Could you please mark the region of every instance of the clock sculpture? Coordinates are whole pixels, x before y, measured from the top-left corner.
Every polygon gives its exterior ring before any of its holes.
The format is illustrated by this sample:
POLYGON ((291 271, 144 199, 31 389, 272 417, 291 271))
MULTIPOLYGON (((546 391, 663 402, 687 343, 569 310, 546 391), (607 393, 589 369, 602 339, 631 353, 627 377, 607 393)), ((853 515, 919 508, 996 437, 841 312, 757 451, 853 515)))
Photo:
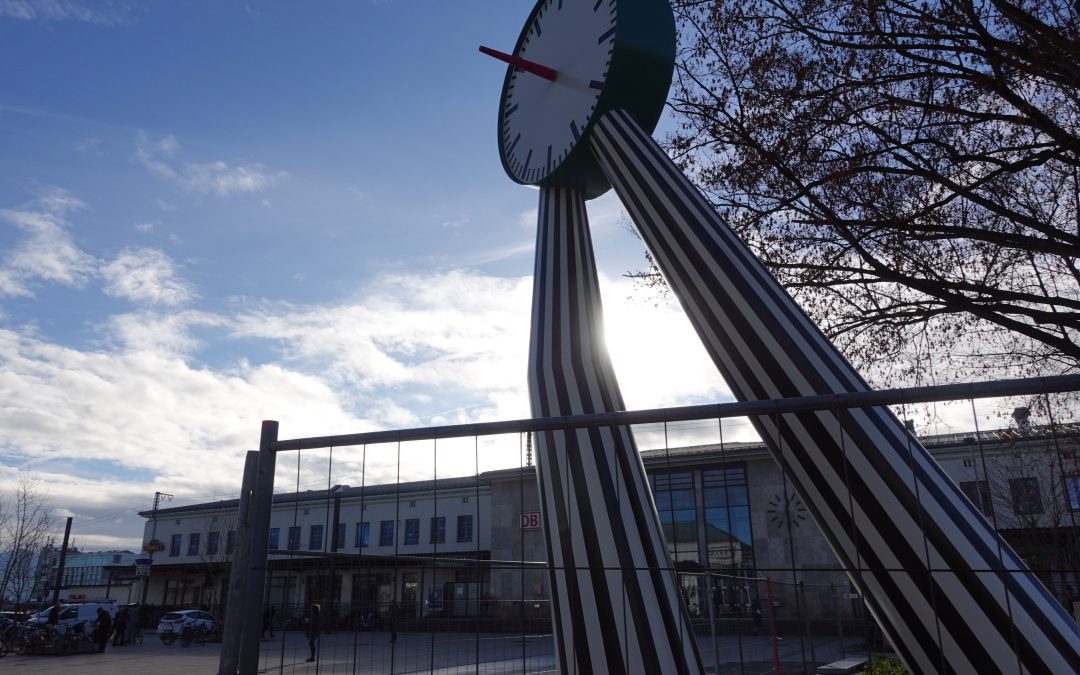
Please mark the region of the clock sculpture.
MULTIPOLYGON (((499 108, 499 150, 511 180, 540 187, 529 375, 533 415, 544 417, 619 411, 624 407, 603 339, 600 299, 584 202, 613 187, 719 370, 739 401, 869 391, 867 384, 729 228, 650 136, 662 109, 674 61, 674 20, 667 0, 539 0, 511 53, 480 49, 509 63, 499 108)), ((750 419, 876 618, 913 673, 1080 673, 1080 636, 1075 623, 920 444, 886 407, 763 415, 750 419)), ((556 658, 562 672, 699 673, 703 666, 667 555, 646 475, 627 427, 539 433, 537 469, 551 579, 556 658)))

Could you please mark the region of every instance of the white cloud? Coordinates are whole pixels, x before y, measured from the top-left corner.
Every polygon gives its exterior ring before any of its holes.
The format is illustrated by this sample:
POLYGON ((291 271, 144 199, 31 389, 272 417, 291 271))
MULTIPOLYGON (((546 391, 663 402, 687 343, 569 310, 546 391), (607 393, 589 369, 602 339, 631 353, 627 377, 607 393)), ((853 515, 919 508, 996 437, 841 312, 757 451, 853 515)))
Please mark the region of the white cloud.
POLYGON ((144 223, 138 223, 135 225, 135 229, 140 232, 146 233, 154 230, 157 224, 153 222, 146 222, 144 223))
POLYGON ((119 348, 125 351, 141 351, 181 358, 193 353, 205 345, 192 335, 192 329, 200 327, 220 327, 226 324, 226 320, 221 317, 192 310, 187 310, 182 312, 172 314, 161 312, 145 311, 111 316, 102 328, 105 332, 119 348))
POLYGON ((213 194, 219 196, 227 196, 235 194, 261 192, 284 179, 288 173, 281 171, 268 171, 263 164, 233 165, 220 160, 200 163, 181 162, 175 159, 181 148, 178 140, 172 134, 154 139, 140 129, 136 136, 135 157, 150 173, 187 191, 199 194, 213 194))
POLYGON ((0 0, 0 16, 21 20, 60 21, 71 21, 107 25, 118 23, 124 20, 127 11, 124 7, 113 4, 103 7, 98 4, 92 9, 85 6, 81 3, 64 0, 0 0))
MULTIPOLYGON (((79 288, 100 280, 104 294, 142 304, 173 306, 185 304, 196 297, 189 283, 180 277, 172 260, 162 251, 151 248, 126 248, 110 261, 102 260, 80 249, 68 231, 70 224, 65 216, 85 208, 84 203, 65 191, 53 187, 28 204, 14 209, 0 209, 0 221, 13 225, 23 233, 0 260, 0 296, 33 297, 34 288, 48 284, 79 288)), ((135 226, 142 231, 153 229, 153 223, 135 226)))
POLYGON ((194 293, 187 283, 178 277, 171 259, 160 250, 149 248, 129 248, 123 250, 114 260, 101 266, 101 273, 105 282, 104 292, 111 296, 124 298, 134 302, 173 306, 186 303, 194 297, 194 293))
POLYGON ((32 202, 17 209, 0 209, 0 221, 6 221, 23 231, 24 237, 4 255, 0 263, 0 294, 15 296, 32 296, 32 286, 45 281, 75 287, 81 286, 95 271, 96 260, 78 248, 67 231, 66 214, 85 208, 83 203, 65 191, 53 188, 32 202))
MULTIPOLYGON (((358 290, 354 299, 329 305, 296 305, 253 300, 226 314, 168 307, 109 317, 100 327, 107 339, 94 348, 67 348, 27 329, 0 329, 0 465, 42 473, 63 497, 53 502, 87 518, 118 509, 118 500, 147 507, 150 496, 159 489, 191 502, 236 494, 245 451, 256 447, 261 419, 279 419, 282 439, 529 417, 527 374, 532 278, 503 278, 456 270, 443 274, 389 274, 358 290), (233 348, 261 361, 224 360, 205 366, 197 360, 209 344, 220 354, 233 348), (98 476, 116 500, 80 494, 98 476)), ((627 301, 627 281, 603 279, 610 345, 628 406, 642 408, 722 399, 725 390, 676 308, 627 301)), ((465 450, 439 441, 440 476, 473 471, 472 439, 465 450)), ((360 448, 334 451, 334 481, 360 483, 360 448)), ((396 454, 369 447, 366 481, 394 480, 396 454)), ((139 518, 124 517, 121 525, 87 526, 103 543, 137 539, 139 518)), ((514 443, 514 439, 483 441, 482 469, 516 463, 518 454, 489 448, 489 443, 514 443)), ((326 481, 324 455, 304 452, 302 484, 326 481)), ((282 461, 282 484, 295 482, 295 459, 282 461)), ((135 262, 161 263, 155 252, 127 251, 135 262)), ((421 451, 408 471, 431 471, 421 451)))
POLYGON ((459 229, 470 222, 470 219, 468 215, 463 214, 442 222, 441 227, 448 229, 459 229))

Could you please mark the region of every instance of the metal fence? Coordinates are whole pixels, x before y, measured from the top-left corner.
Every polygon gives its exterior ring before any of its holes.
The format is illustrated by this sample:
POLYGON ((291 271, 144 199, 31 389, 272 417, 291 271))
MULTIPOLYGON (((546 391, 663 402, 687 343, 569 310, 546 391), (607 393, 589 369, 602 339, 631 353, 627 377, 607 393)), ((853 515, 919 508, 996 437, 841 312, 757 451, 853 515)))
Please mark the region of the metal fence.
MULTIPOLYGON (((401 672, 521 673, 552 672, 558 667, 551 633, 550 580, 553 574, 542 545, 530 435, 539 431, 629 427, 637 438, 670 554, 669 572, 677 576, 686 618, 706 670, 719 673, 813 673, 819 666, 844 659, 865 660, 870 673, 890 657, 888 636, 882 634, 852 580, 872 569, 840 565, 799 498, 745 421, 745 416, 814 410, 841 416, 863 406, 890 406, 900 419, 924 418, 919 438, 1050 591, 1070 612, 1080 586, 1080 551, 1076 515, 1080 507, 1080 431, 1071 416, 1080 375, 566 417, 280 440, 276 422, 264 422, 260 451, 249 453, 240 503, 239 544, 230 579, 220 672, 396 673, 401 672), (314 661, 308 661, 312 603, 321 605, 314 661), (1005 405, 1030 412, 1009 419, 1005 405), (288 541, 270 541, 276 528, 288 541)), ((945 574, 1005 574, 1004 569, 941 570, 945 574)), ((587 570, 602 575, 635 575, 640 569, 587 570)))

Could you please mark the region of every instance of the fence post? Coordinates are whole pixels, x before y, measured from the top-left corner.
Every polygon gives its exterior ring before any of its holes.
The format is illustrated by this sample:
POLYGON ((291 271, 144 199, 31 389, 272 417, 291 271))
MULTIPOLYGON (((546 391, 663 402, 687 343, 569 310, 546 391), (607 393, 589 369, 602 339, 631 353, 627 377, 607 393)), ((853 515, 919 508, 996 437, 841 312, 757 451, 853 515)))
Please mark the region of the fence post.
POLYGON ((250 513, 250 499, 255 480, 258 460, 258 451, 248 451, 246 456, 238 507, 237 520, 236 548, 231 562, 220 657, 218 675, 233 675, 237 673, 240 648, 241 628, 244 618, 243 610, 245 605, 247 557, 250 549, 248 542, 251 530, 250 513))
POLYGON ((259 647, 262 621, 262 609, 268 554, 268 539, 276 457, 271 445, 278 440, 278 421, 263 420, 258 463, 250 507, 251 517, 250 546, 247 558, 245 600, 242 612, 250 620, 243 622, 241 632, 239 664, 239 675, 256 675, 258 668, 259 647))
POLYGON ((782 675, 778 649, 778 640, 776 632, 774 606, 772 590, 772 581, 766 576, 765 581, 767 596, 767 600, 769 612, 770 631, 771 635, 774 670, 777 675, 782 675))

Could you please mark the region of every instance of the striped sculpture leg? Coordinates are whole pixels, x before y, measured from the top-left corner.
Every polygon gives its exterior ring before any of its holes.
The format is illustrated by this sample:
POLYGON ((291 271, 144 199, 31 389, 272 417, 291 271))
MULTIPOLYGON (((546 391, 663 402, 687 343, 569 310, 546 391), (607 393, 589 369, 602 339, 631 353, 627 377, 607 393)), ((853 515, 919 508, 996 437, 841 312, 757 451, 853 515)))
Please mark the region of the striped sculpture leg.
MULTIPOLYGON (((562 673, 703 673, 700 658, 664 545, 662 532, 641 459, 627 427, 544 432, 537 435, 537 468, 549 563, 556 658, 562 673)), ((601 305, 583 196, 574 189, 541 189, 534 287, 529 379, 533 416, 548 417, 624 410, 624 406, 603 340, 601 305)))
MULTIPOLYGON (((1080 673, 1080 639, 1076 624, 966 498, 921 445, 885 407, 869 407, 840 412, 795 413, 751 419, 808 509, 913 673, 1080 673)), ((684 307, 708 351, 739 400, 755 400, 868 390, 866 383, 727 226, 657 144, 624 111, 614 111, 598 121, 590 140, 593 150, 672 289, 684 307)))

